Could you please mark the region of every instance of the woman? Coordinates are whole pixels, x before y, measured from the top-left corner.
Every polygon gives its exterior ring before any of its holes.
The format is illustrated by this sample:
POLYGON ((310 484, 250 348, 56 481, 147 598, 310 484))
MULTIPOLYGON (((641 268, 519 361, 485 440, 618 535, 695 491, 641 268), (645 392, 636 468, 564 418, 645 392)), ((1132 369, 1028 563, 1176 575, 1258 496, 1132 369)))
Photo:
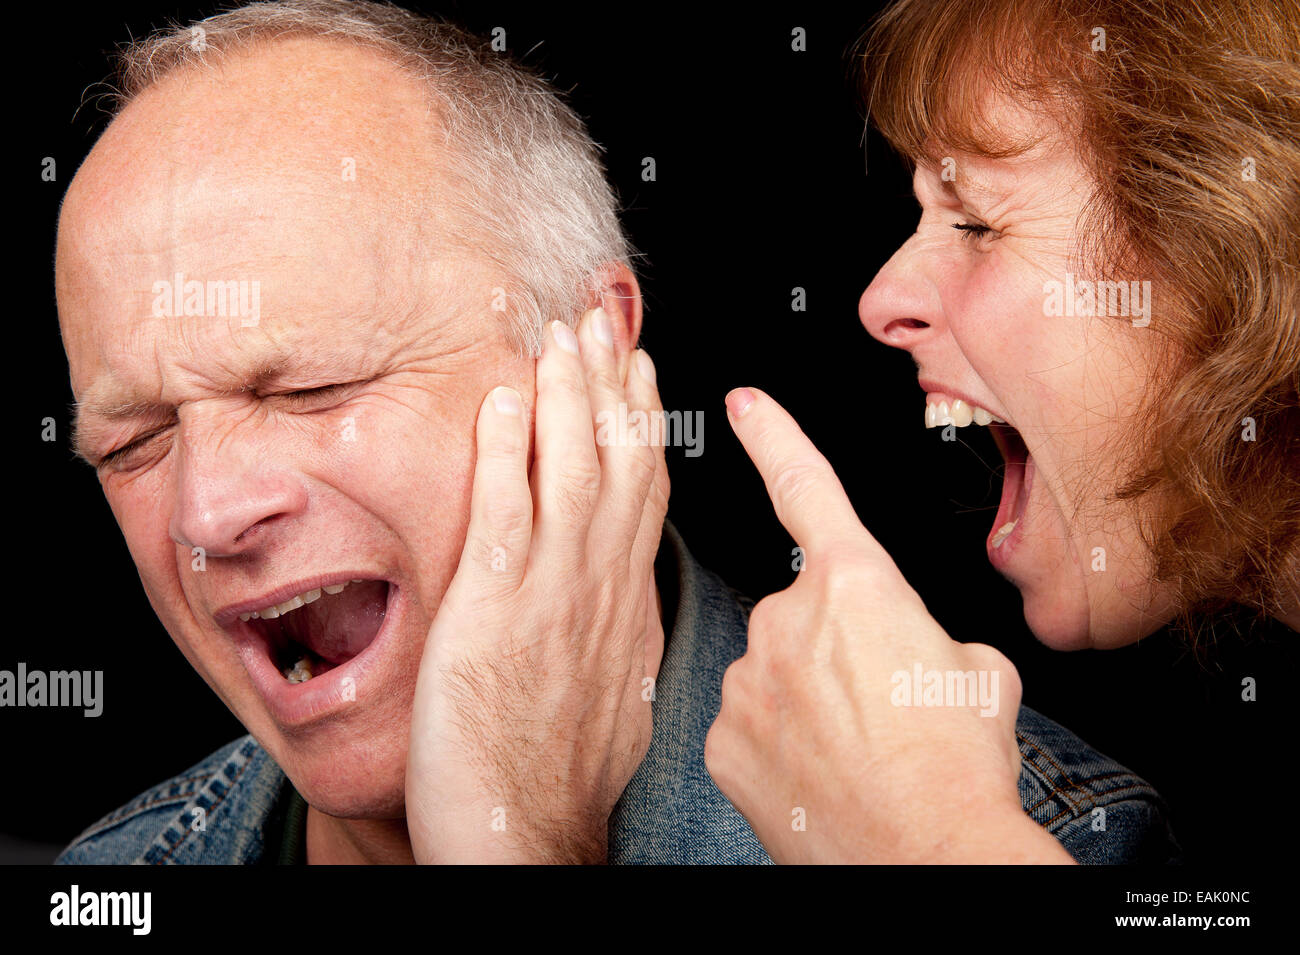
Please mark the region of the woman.
MULTIPOLYGON (((990 424, 1007 464, 1001 504, 986 541, 989 560, 1021 590, 1027 623, 1053 649, 1121 647, 1177 620, 1194 627, 1233 604, 1300 630, 1300 56, 1300 7, 1288 0, 1242 7, 1226 0, 1179 5, 1053 0, 900 0, 879 18, 864 48, 871 119, 914 166, 921 223, 863 293, 859 316, 871 334, 916 361, 930 428, 990 424)), ((999 651, 946 634, 858 519, 831 469, 777 403, 754 388, 728 394, 728 417, 766 483, 779 517, 806 554, 805 569, 793 587, 759 602, 750 621, 748 654, 729 669, 705 755, 710 771, 777 861, 1071 861, 1064 851, 1020 810, 1014 722, 1021 691, 1015 668, 999 651), (942 675, 974 673, 996 696, 995 706, 974 707, 943 697, 942 675), (912 674, 940 674, 932 697, 912 687, 912 674)))

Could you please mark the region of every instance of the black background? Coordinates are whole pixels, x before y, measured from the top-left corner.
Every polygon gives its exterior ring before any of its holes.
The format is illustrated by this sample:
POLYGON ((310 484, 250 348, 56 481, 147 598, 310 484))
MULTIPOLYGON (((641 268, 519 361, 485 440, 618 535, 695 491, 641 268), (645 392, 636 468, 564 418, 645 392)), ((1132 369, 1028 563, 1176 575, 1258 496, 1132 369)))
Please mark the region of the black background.
MULTIPOLYGON (((1060 654, 1038 645, 1023 623, 1018 593, 989 568, 983 544, 997 504, 999 458, 982 428, 967 428, 954 445, 921 428, 923 402, 909 357, 874 342, 856 319, 856 301, 876 271, 915 226, 917 211, 905 169, 876 135, 865 136, 847 51, 875 13, 873 3, 834 13, 790 3, 717 10, 656 4, 591 11, 502 3, 408 4, 485 33, 504 26, 511 52, 543 70, 566 93, 602 144, 639 262, 647 306, 643 343, 657 362, 665 408, 705 411, 704 454, 696 459, 671 450, 672 518, 700 561, 755 598, 785 587, 792 579, 790 542, 725 420, 722 399, 731 386, 757 384, 782 401, 836 467, 862 518, 955 639, 999 646, 1021 669, 1025 701, 1153 782, 1171 804, 1176 832, 1192 861, 1248 863, 1291 853, 1296 841, 1276 786, 1294 737, 1288 683, 1300 659, 1294 636, 1261 643, 1227 635, 1198 656, 1164 633, 1119 651, 1060 654), (1258 680, 1258 703, 1240 700, 1244 676, 1258 680), (791 289, 807 289, 807 312, 791 312, 791 289), (791 51, 791 29, 807 29, 807 52, 791 51), (640 180, 645 156, 656 159, 657 182, 640 180)), ((19 405, 8 467, 16 477, 8 552, 10 611, 0 668, 105 670, 105 713, 89 720, 77 710, 0 710, 6 767, 0 793, 0 860, 43 861, 94 820, 244 732, 173 646, 148 606, 124 544, 90 469, 74 461, 68 447, 70 392, 51 290, 54 230, 59 200, 105 119, 82 92, 107 76, 111 47, 169 19, 187 20, 214 12, 208 5, 117 4, 107 8, 26 11, 10 39, 42 38, 39 54, 8 80, 19 133, 8 152, 19 165, 9 178, 20 211, 14 262, 10 401, 19 405), (40 421, 57 419, 59 441, 42 443, 40 421), (41 181, 41 161, 57 159, 57 182, 41 181)))

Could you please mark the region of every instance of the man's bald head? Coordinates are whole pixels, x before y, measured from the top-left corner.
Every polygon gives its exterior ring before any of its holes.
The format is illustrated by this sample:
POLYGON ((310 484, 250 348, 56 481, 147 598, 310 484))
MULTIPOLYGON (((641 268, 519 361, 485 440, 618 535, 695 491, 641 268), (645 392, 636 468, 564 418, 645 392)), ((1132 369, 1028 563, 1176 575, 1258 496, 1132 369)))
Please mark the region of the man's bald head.
MULTIPOLYGON (((113 192, 134 188, 161 190, 182 175, 196 181, 234 188, 233 174, 292 185, 316 179, 328 194, 361 193, 375 199, 386 194, 396 213, 435 193, 437 167, 446 164, 445 132, 440 127, 437 107, 424 84, 376 51, 327 39, 303 37, 250 45, 205 64, 173 69, 126 101, 79 171, 110 180, 113 192), (357 159, 372 162, 368 168, 355 168, 357 159)), ((79 182, 66 201, 77 201, 86 185, 79 182)))
MULTIPOLYGON (((388 160, 371 174, 395 181, 409 214, 426 214, 412 199, 436 195, 441 239, 484 256, 508 276, 506 288, 483 290, 509 321, 508 332, 523 354, 539 355, 543 327, 551 320, 573 322, 603 265, 629 263, 630 253, 596 147, 579 118, 545 80, 456 27, 388 5, 340 0, 282 0, 246 5, 188 26, 176 26, 131 44, 118 57, 117 78, 120 112, 169 78, 220 73, 221 65, 235 56, 243 59, 241 88, 252 98, 246 101, 271 124, 296 114, 307 127, 319 107, 344 108, 360 86, 388 71, 385 83, 369 89, 370 108, 384 114, 406 108, 408 125, 418 115, 430 125, 394 133, 381 152, 388 160), (293 88, 261 87, 253 59, 240 56, 255 47, 306 39, 331 41, 314 46, 284 43, 303 51, 344 48, 356 54, 349 62, 339 52, 323 53, 321 64, 303 56, 304 79, 335 77, 332 89, 318 85, 309 99, 293 100, 293 88), (267 96, 287 95, 289 111, 270 108, 267 96), (413 104, 411 89, 423 94, 422 106, 413 104), (418 177, 434 169, 440 173, 432 182, 418 177)), ((322 168, 341 179, 344 157, 319 157, 322 168)), ((352 131, 361 137, 378 124, 364 121, 352 131)), ((367 172, 356 168, 357 184, 367 172)))

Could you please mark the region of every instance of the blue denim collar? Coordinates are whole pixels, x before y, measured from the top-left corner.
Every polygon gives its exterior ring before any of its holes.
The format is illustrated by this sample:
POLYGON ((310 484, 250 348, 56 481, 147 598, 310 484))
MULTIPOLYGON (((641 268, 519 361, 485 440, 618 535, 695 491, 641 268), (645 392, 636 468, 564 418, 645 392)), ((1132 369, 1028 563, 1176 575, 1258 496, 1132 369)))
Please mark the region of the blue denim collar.
POLYGON ((676 528, 666 522, 656 574, 663 591, 675 564, 676 608, 655 688, 652 743, 610 818, 609 859, 611 863, 768 863, 772 862, 745 819, 717 788, 704 763, 704 742, 720 708, 722 676, 729 665, 745 652, 750 602, 696 562, 676 528))

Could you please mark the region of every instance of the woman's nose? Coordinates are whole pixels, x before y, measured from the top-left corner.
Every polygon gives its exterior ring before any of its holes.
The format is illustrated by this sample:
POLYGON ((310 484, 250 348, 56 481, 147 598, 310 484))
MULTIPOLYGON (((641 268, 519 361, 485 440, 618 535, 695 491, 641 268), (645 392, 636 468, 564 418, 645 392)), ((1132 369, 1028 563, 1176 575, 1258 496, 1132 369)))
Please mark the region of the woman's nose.
POLYGON ((888 345, 910 351, 943 332, 941 301, 937 286, 925 269, 923 261, 909 239, 880 270, 864 292, 859 302, 859 316, 864 326, 873 337, 888 345))

